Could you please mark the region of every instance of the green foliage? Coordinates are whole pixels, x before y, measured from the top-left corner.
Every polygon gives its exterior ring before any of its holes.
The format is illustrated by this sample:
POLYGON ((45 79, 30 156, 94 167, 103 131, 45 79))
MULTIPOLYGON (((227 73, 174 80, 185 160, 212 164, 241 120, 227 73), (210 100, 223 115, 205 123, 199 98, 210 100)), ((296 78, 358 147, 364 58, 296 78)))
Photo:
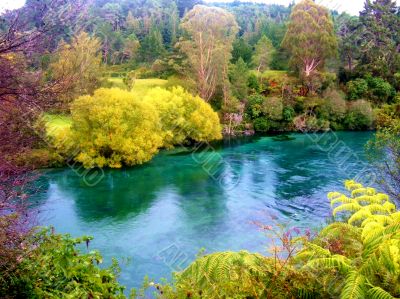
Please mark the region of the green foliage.
POLYGON ((325 7, 318 5, 311 0, 303 0, 294 7, 291 14, 289 26, 282 44, 288 51, 291 55, 291 64, 294 69, 306 77, 310 76, 317 70, 321 70, 324 66, 326 60, 336 56, 337 48, 337 42, 331 18, 329 12, 325 7))
POLYGON ((59 44, 55 61, 50 64, 49 70, 51 79, 56 82, 64 81, 67 86, 67 91, 59 96, 59 98, 63 110, 67 109, 69 103, 80 95, 91 94, 94 90, 100 86, 102 77, 101 62, 101 58, 99 54, 100 48, 100 40, 89 36, 86 32, 82 32, 73 37, 72 41, 68 44, 63 41, 59 44))
POLYGON ((270 119, 276 121, 278 121, 282 119, 283 109, 283 102, 282 98, 278 97, 269 97, 263 102, 262 107, 262 112, 270 119))
POLYGON ((232 58, 231 62, 235 64, 240 58, 248 65, 251 63, 253 51, 252 47, 242 38, 237 38, 233 43, 232 58))
POLYGON ((165 54, 165 50, 162 36, 159 30, 155 28, 152 28, 148 35, 147 34, 141 43, 139 52, 141 57, 143 61, 150 63, 154 62, 155 60, 165 54))
POLYGON ((275 49, 272 44, 271 40, 269 40, 264 34, 260 39, 255 46, 255 51, 252 62, 253 64, 256 68, 258 72, 263 72, 269 69, 272 61, 272 58, 275 52, 275 49))
POLYGON ((347 84, 347 89, 348 99, 351 100, 355 100, 364 98, 368 93, 368 84, 366 80, 364 79, 358 78, 358 79, 351 81, 350 80, 347 84))
POLYGON ((343 212, 347 219, 347 224, 341 223, 334 223, 326 227, 317 238, 300 252, 297 258, 306 262, 304 268, 315 273, 321 283, 325 277, 330 277, 331 291, 341 298, 393 298, 400 295, 400 266, 398 262, 400 258, 400 217, 394 205, 386 194, 379 193, 373 188, 365 187, 354 181, 346 181, 345 185, 351 194, 350 196, 337 192, 332 192, 327 195, 334 209, 333 216, 343 212), (345 284, 342 288, 336 287, 345 284))
POLYGON ((399 202, 400 198, 400 187, 398 183, 400 180, 400 120, 395 116, 384 115, 380 115, 381 122, 377 131, 373 139, 370 140, 367 146, 367 152, 369 160, 375 167, 379 182, 386 192, 399 202), (386 121, 381 121, 383 117, 386 121))
POLYGON ((376 103, 386 103, 393 99, 395 95, 396 91, 395 90, 391 85, 390 83, 379 77, 377 77, 367 76, 366 78, 370 92, 370 98, 376 103))
POLYGON ((247 97, 248 91, 248 82, 249 74, 248 69, 246 64, 242 58, 239 58, 235 65, 233 65, 230 71, 229 78, 231 83, 231 87, 233 96, 239 99, 244 99, 247 97))
POLYGON ((370 103, 364 100, 357 100, 357 101, 350 103, 347 113, 344 120, 344 123, 347 128, 351 130, 363 130, 371 128, 373 124, 374 120, 374 116, 372 108, 370 103))
POLYGON ((260 118, 256 118, 253 122, 254 128, 256 132, 268 132, 270 128, 270 123, 266 117, 258 117, 260 118))
POLYGON ((0 275, 0 296, 23 298, 125 298, 123 293, 124 287, 118 284, 117 279, 119 272, 118 263, 114 260, 112 266, 108 268, 101 268, 97 265, 103 262, 101 255, 96 251, 92 251, 84 253, 76 247, 82 247, 85 242, 88 246, 92 238, 88 237, 77 238, 72 238, 68 235, 59 235, 51 233, 50 230, 45 229, 36 233, 26 242, 25 246, 29 247, 28 254, 21 258, 20 263, 15 268, 11 276, 5 275, 0 275))

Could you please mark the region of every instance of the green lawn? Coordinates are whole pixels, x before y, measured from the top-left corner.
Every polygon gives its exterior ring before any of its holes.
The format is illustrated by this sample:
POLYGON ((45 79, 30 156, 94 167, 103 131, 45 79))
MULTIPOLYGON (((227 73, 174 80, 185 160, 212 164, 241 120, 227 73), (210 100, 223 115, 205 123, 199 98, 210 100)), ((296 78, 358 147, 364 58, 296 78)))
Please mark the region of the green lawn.
POLYGON ((47 135, 51 137, 52 136, 56 135, 60 130, 64 130, 66 128, 70 127, 72 123, 71 119, 69 116, 61 115, 50 114, 46 114, 43 118, 45 122, 46 129, 47 135))

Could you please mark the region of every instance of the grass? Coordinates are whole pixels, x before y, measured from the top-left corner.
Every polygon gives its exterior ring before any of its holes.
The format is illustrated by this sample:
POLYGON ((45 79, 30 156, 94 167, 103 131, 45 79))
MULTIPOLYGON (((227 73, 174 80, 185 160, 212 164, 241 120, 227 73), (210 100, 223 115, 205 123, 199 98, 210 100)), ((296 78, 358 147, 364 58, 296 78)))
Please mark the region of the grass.
POLYGON ((50 114, 46 114, 42 117, 45 122, 46 129, 47 135, 51 137, 52 136, 57 135, 57 133, 70 127, 72 123, 72 121, 70 117, 69 116, 61 115, 50 114))

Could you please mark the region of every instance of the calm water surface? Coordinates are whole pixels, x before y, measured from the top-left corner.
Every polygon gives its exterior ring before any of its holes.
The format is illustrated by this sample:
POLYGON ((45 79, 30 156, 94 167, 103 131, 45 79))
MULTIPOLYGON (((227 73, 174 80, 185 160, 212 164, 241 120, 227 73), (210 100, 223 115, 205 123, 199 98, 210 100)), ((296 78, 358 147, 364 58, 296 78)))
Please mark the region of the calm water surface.
POLYGON ((121 261, 122 271, 120 282, 129 287, 138 287, 146 274, 153 279, 169 278, 171 272, 189 264, 202 247, 207 252, 244 249, 264 253, 269 241, 252 222, 257 221, 270 222, 270 215, 276 216, 280 221, 304 228, 319 228, 331 213, 326 193, 333 190, 342 190, 342 181, 360 171, 360 160, 364 160, 363 152, 365 144, 372 134, 368 132, 336 132, 340 144, 334 135, 326 135, 317 145, 306 135, 292 134, 295 140, 279 142, 270 137, 262 137, 231 141, 215 147, 215 151, 199 151, 193 155, 181 151, 163 152, 146 165, 129 169, 106 171, 102 180, 95 187, 89 187, 82 178, 70 169, 50 170, 41 180, 42 190, 35 198, 41 210, 41 224, 54 226, 58 232, 69 233, 74 236, 89 235, 95 237, 89 249, 100 249, 108 265, 113 256, 121 261), (353 154, 344 164, 338 164, 336 160, 347 156, 353 154), (336 148, 330 151, 325 150, 336 144, 336 148))

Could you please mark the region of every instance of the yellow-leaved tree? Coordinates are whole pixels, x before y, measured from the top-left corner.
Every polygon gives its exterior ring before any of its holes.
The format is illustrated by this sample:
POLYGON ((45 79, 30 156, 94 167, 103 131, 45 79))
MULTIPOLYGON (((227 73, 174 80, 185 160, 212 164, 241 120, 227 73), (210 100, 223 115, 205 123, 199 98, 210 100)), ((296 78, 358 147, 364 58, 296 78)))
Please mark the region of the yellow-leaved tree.
POLYGON ((194 96, 186 91, 181 87, 175 87, 170 90, 159 88, 151 89, 144 98, 145 102, 152 104, 160 113, 162 128, 164 132, 164 146, 169 147, 183 143, 189 139, 198 142, 203 142, 222 139, 222 130, 219 119, 218 114, 213 111, 212 107, 198 96, 194 96))
POLYGON ((107 89, 102 88, 95 91, 94 96, 83 96, 74 101, 71 107, 72 118, 71 137, 74 143, 74 150, 78 153, 75 159, 86 167, 104 167, 119 168, 123 165, 131 166, 149 161, 163 144, 163 134, 157 109, 153 105, 135 97, 132 93, 116 88, 107 89))

